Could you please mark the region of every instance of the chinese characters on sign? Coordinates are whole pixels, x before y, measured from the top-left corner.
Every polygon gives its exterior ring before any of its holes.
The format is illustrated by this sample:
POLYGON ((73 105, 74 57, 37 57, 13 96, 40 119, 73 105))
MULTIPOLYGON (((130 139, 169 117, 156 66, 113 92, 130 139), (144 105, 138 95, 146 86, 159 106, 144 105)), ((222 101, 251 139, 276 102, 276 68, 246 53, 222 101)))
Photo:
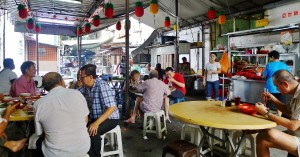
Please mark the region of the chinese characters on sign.
POLYGON ((294 16, 299 16, 299 11, 297 10, 293 10, 295 11, 291 11, 282 13, 281 17, 284 18, 288 18, 294 16))

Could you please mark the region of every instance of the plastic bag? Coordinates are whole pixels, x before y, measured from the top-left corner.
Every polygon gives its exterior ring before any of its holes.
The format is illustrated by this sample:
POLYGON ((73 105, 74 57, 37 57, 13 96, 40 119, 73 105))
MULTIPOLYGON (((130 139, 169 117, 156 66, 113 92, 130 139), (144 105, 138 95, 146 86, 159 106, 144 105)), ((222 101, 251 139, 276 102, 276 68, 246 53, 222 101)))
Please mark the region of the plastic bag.
POLYGON ((228 72, 231 67, 230 59, 229 59, 227 51, 224 51, 221 58, 219 62, 221 66, 221 73, 228 73, 228 72))

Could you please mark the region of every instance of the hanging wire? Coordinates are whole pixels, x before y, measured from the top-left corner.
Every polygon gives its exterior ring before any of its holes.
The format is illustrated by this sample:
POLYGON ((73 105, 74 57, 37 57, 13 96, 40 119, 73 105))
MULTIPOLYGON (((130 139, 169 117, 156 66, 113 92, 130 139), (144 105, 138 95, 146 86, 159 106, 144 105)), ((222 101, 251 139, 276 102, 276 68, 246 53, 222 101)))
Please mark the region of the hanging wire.
POLYGON ((229 6, 228 1, 228 0, 226 0, 227 9, 228 9, 230 16, 231 18, 232 16, 229 6))

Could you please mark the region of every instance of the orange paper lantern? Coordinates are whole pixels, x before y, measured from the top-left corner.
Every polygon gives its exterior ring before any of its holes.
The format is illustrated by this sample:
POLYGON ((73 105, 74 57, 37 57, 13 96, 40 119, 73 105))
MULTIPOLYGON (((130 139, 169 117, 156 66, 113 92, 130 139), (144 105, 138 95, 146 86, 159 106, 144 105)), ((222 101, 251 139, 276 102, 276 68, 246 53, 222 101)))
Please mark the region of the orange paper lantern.
POLYGON ((221 25, 225 24, 226 20, 226 16, 224 14, 220 14, 222 15, 219 15, 218 19, 218 23, 221 25))
POLYGON ((151 0, 150 7, 150 13, 154 15, 158 13, 158 9, 159 9, 158 5, 158 1, 156 0, 151 0))

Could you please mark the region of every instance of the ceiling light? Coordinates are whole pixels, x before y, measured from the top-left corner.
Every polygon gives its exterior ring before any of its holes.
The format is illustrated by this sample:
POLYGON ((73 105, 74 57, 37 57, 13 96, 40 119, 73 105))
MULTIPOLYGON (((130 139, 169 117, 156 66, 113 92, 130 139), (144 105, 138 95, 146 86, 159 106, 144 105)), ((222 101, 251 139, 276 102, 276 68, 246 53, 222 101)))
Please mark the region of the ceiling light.
POLYGON ((74 25, 74 22, 72 21, 61 20, 55 19, 42 18, 38 18, 39 23, 40 22, 49 23, 61 24, 70 25, 74 25))
POLYGON ((54 1, 58 1, 70 3, 81 4, 82 2, 82 0, 56 0, 54 1))

